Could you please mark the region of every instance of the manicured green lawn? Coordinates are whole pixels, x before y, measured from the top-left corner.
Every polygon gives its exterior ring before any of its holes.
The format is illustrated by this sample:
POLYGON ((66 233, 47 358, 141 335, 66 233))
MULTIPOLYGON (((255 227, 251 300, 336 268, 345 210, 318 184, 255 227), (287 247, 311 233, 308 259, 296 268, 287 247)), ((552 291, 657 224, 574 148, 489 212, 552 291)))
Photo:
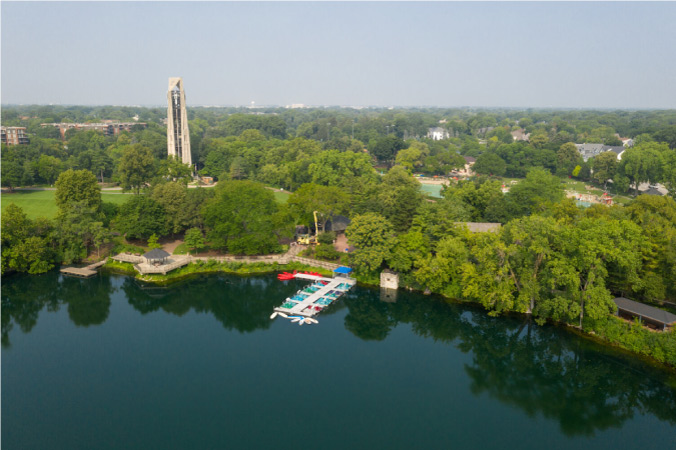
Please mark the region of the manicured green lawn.
POLYGON ((279 203, 282 204, 286 203, 291 194, 289 192, 285 191, 282 192, 278 191, 274 191, 275 200, 279 203))
MULTIPOLYGON (((54 199, 55 191, 17 191, 13 193, 2 193, 1 199, 3 211, 9 204, 13 203, 22 208, 29 218, 33 219, 40 216, 50 218, 56 217, 57 207, 54 199)), ((123 194, 120 192, 114 192, 102 191, 102 201, 121 204, 128 200, 132 194, 123 194)))

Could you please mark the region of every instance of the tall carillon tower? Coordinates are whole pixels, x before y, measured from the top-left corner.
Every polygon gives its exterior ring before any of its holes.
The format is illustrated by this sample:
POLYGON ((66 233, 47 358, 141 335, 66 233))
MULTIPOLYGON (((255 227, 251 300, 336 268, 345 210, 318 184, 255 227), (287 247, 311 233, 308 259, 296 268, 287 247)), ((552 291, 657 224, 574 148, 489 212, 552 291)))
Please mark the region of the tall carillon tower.
POLYGON ((183 163, 192 166, 190 140, 185 102, 185 91, 184 93, 182 78, 177 77, 173 78, 169 78, 168 95, 167 139, 168 151, 168 155, 177 157, 183 163))

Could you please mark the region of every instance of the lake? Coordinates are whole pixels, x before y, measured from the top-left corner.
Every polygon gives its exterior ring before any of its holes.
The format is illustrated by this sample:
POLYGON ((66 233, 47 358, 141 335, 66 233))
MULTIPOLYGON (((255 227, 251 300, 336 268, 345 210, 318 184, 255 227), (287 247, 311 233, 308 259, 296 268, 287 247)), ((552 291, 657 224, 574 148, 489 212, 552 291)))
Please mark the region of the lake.
POLYGON ((271 310, 307 282, 279 282, 274 275, 243 277, 224 275, 203 276, 165 288, 152 287, 120 275, 101 274, 89 280, 67 278, 53 272, 45 275, 2 277, 2 443, 4 449, 219 449, 320 448, 457 449, 490 448, 549 449, 672 448, 676 439, 676 378, 672 373, 553 326, 538 327, 525 317, 490 317, 478 307, 449 303, 422 294, 399 291, 393 300, 376 289, 357 286, 336 305, 318 316, 319 324, 299 326, 281 318, 270 321, 271 310))

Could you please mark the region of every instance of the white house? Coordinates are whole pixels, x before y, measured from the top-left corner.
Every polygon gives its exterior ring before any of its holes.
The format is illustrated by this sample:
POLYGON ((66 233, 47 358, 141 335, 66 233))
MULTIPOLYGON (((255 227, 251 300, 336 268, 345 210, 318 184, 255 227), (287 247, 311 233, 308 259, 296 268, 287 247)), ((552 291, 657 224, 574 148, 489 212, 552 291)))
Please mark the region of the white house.
POLYGON ((449 132, 445 129, 440 127, 436 127, 432 128, 429 128, 427 135, 427 137, 436 140, 448 139, 450 136, 449 132))

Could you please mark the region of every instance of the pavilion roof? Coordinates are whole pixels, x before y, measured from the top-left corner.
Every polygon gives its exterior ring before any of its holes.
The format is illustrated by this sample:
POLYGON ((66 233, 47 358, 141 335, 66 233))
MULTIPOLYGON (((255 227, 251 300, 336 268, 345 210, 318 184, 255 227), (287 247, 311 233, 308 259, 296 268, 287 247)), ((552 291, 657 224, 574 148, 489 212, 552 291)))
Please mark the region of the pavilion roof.
POLYGON ((652 321, 667 325, 672 324, 676 322, 676 315, 664 310, 628 299, 622 297, 614 298, 614 301, 620 310, 635 314, 652 321))
POLYGON ((162 249, 157 248, 151 250, 145 254, 143 255, 146 259, 151 260, 164 259, 170 256, 170 254, 162 249))

